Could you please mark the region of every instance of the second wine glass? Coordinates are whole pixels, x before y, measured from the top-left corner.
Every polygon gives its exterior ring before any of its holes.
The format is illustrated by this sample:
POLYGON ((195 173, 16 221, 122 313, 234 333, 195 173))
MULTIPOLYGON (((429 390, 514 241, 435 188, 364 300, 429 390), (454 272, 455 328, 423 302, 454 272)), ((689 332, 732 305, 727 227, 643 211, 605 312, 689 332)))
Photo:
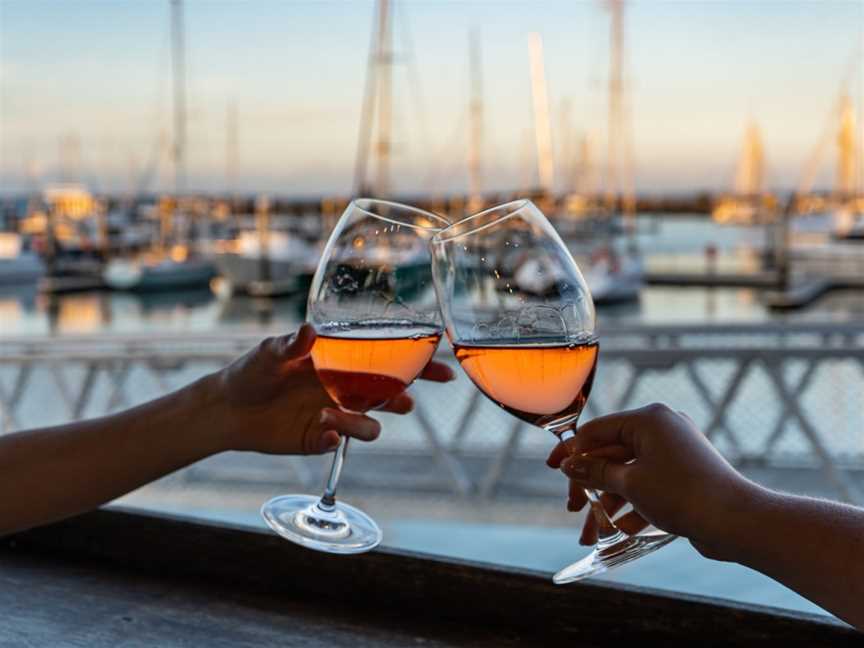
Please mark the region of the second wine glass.
MULTIPOLYGON (((500 205, 455 223, 435 236, 432 246, 434 280, 449 339, 462 369, 485 395, 515 417, 551 432, 564 442, 574 438, 577 421, 587 401, 592 386, 599 350, 595 329, 595 313, 591 295, 579 269, 565 245, 545 216, 528 199, 500 205)), ((599 528, 599 541, 590 555, 558 572, 553 579, 556 583, 571 582, 633 560, 667 543, 675 537, 664 533, 629 536, 618 529, 606 513, 595 490, 585 491, 599 528)))
MULTIPOLYGON (((348 206, 330 236, 310 287, 306 318, 318 334, 311 353, 317 374, 326 391, 344 412, 363 413, 381 406, 405 390, 414 381, 434 355, 443 329, 432 283, 429 248, 431 237, 449 222, 429 212, 389 201, 357 199, 348 206)), ((268 525, 285 538, 311 548, 332 553, 362 553, 381 543, 382 531, 368 515, 356 508, 336 500, 336 491, 349 439, 341 436, 322 496, 286 495, 269 500, 261 510, 268 525)))

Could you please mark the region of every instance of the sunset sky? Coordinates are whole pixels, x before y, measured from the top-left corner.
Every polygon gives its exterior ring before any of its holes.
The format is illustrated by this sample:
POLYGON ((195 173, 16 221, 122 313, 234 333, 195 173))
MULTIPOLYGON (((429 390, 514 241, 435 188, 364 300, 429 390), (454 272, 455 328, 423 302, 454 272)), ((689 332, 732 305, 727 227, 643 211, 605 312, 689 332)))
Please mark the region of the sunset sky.
MULTIPOLYGON (((760 125, 767 157, 769 186, 793 187, 819 139, 845 76, 852 79, 848 89, 860 105, 862 81, 861 41, 864 30, 864 2, 820 0, 810 2, 741 0, 691 1, 636 0, 626 4, 627 65, 638 190, 649 194, 730 187, 745 125, 752 118, 760 125)), ((188 0, 185 8, 188 64, 190 188, 211 191, 226 187, 226 109, 233 101, 238 115, 238 190, 297 195, 350 192, 374 4, 370 2, 320 2, 188 0)), ((481 42, 485 120, 484 183, 489 189, 518 188, 534 177, 533 124, 528 58, 528 32, 537 31, 544 40, 554 142, 560 159, 565 136, 562 105, 570 104, 571 140, 589 134, 602 160, 606 119, 609 13, 602 2, 403 1, 395 3, 394 186, 397 192, 463 190, 467 183, 468 33, 477 28, 481 42)), ((8 192, 59 179, 62 140, 73 172, 97 190, 126 190, 141 179, 161 131, 170 136, 171 80, 168 1, 0 0, 0 188, 8 192)), ((170 186, 170 169, 163 156, 151 190, 170 186)), ((819 178, 829 182, 834 158, 827 157, 819 178)))

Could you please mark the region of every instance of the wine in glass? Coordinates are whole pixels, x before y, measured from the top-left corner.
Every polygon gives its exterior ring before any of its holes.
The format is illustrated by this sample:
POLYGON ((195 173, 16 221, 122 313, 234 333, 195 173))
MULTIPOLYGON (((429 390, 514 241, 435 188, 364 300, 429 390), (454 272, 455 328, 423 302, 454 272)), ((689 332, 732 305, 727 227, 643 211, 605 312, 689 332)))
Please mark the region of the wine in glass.
MULTIPOLYGON (((306 317, 318 335, 310 353, 320 382, 343 412, 363 413, 381 406, 406 389, 414 381, 434 355, 443 329, 432 282, 429 249, 430 238, 449 222, 435 214, 393 202, 357 198, 346 208, 328 241, 310 287, 306 317)), ((336 500, 336 491, 349 439, 341 436, 322 496, 286 495, 273 498, 262 507, 262 514, 269 526, 286 539, 317 550, 345 554, 366 552, 381 542, 382 531, 368 515, 356 508, 336 500)))
MULTIPOLYGON (((526 199, 494 207, 459 221, 437 233, 432 242, 433 277, 449 340, 462 369, 486 396, 514 416, 549 431, 565 442, 573 438, 578 420, 590 393, 598 357, 598 340, 595 334, 595 313, 591 295, 579 269, 559 235, 535 205, 526 199)), ((629 535, 616 528, 593 490, 585 491, 599 527, 599 540, 590 555, 555 574, 555 583, 572 582, 633 560, 668 543, 675 537, 664 533, 629 535)))

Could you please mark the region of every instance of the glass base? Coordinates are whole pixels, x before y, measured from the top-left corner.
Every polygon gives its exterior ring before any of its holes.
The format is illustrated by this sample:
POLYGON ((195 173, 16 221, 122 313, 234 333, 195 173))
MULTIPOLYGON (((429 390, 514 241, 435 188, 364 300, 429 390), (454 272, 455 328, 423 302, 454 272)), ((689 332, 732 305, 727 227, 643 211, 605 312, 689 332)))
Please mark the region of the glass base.
POLYGON ((335 503, 332 508, 322 505, 320 497, 305 495, 286 495, 273 498, 264 504, 260 512, 271 529, 286 539, 309 548, 324 552, 340 554, 354 554, 366 552, 377 546, 382 541, 382 532, 375 522, 361 510, 340 502, 335 503))
POLYGON ((622 533, 620 539, 614 539, 604 545, 597 545, 591 553, 583 559, 561 570, 553 576, 553 582, 557 584, 565 584, 602 573, 608 570, 632 561, 654 551, 676 539, 675 535, 659 532, 628 536, 622 533))

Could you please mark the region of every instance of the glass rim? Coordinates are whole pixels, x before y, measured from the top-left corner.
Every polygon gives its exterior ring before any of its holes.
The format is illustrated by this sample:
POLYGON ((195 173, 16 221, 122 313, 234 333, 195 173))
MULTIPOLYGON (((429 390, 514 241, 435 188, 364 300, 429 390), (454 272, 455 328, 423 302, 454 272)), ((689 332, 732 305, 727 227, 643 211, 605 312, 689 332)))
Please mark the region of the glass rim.
POLYGON ((419 230, 439 232, 453 224, 442 216, 423 209, 402 203, 381 199, 360 197, 352 199, 350 204, 360 211, 372 217, 386 222, 419 230), (427 227, 402 221, 375 213, 369 209, 369 203, 374 203, 400 209, 422 215, 425 217, 430 217, 435 221, 440 221, 444 225, 441 227, 427 227), (366 203, 365 207, 362 203, 366 203))
POLYGON ((455 222, 440 230, 433 238, 433 243, 447 243, 469 235, 474 234, 510 218, 514 216, 531 203, 530 199, 523 198, 514 200, 491 207, 474 214, 468 216, 455 222), (500 210, 505 210, 504 214, 494 220, 460 232, 455 232, 456 228, 474 219, 478 219, 500 210), (448 230, 453 230, 453 233, 448 235, 448 230))

